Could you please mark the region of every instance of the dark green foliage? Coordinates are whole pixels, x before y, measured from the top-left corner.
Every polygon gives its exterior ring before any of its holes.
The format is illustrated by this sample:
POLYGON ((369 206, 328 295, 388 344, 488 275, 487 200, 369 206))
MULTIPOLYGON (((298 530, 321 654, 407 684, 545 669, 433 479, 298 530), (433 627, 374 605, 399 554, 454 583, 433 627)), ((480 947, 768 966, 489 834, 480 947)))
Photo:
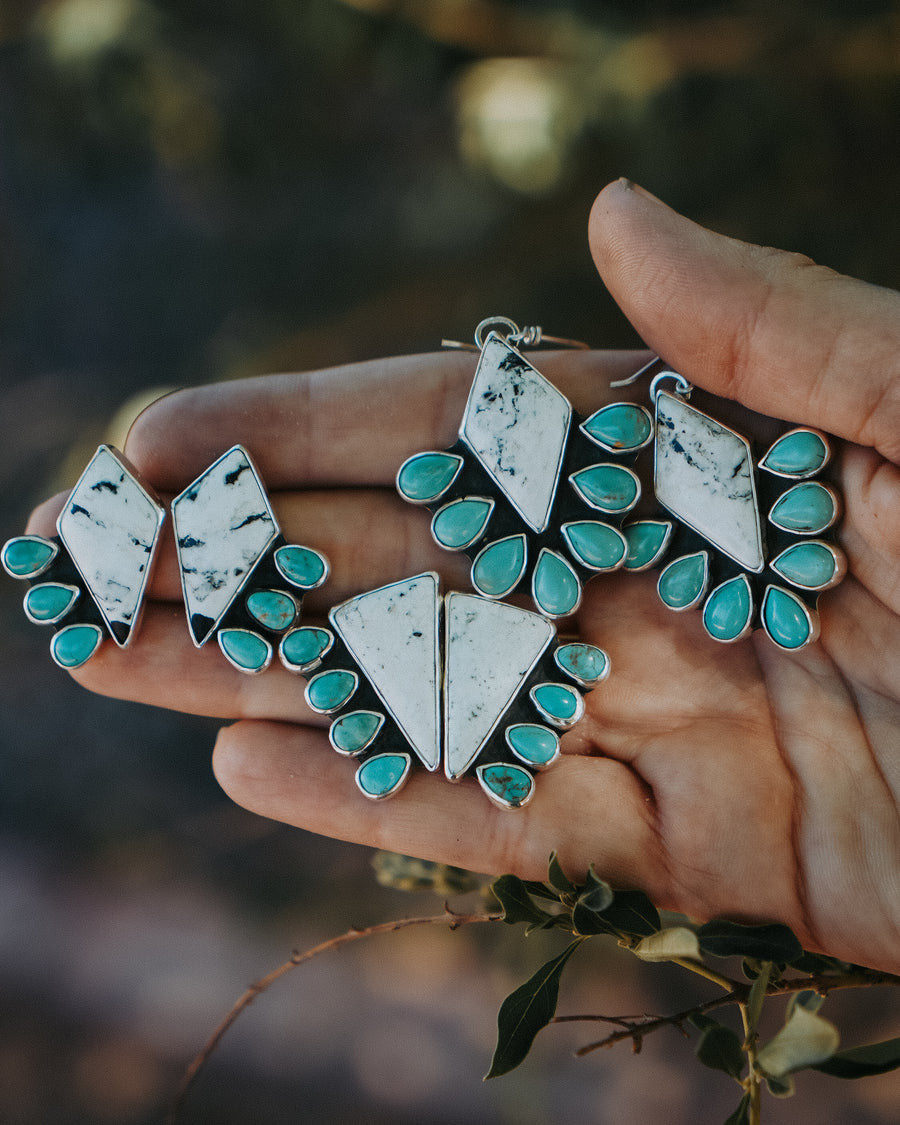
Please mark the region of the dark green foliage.
POLYGON ((707 954, 718 957, 738 956, 783 964, 790 963, 803 955, 803 950, 797 938, 787 926, 776 923, 758 926, 748 926, 726 921, 711 921, 698 929, 698 938, 701 950, 707 954))
POLYGON ((710 1021, 709 1025, 704 1028, 694 1053, 701 1063, 710 1068, 720 1070, 736 1079, 740 1077, 745 1065, 745 1059, 741 1041, 734 1031, 715 1021, 710 1021))
POLYGON ((838 1052, 824 1062, 815 1065, 811 1068, 838 1078, 851 1079, 882 1074, 900 1067, 900 1037, 838 1052))
POLYGON ((556 1011, 560 978, 565 965, 581 942, 576 938, 562 953, 545 964, 525 983, 508 996, 502 1005, 498 1015, 498 1040, 487 1079, 505 1074, 519 1065, 527 1055, 538 1032, 550 1022, 556 1011))
POLYGON ((730 1115, 724 1123, 724 1125, 748 1125, 750 1108, 750 1095, 745 1093, 734 1113, 730 1115))

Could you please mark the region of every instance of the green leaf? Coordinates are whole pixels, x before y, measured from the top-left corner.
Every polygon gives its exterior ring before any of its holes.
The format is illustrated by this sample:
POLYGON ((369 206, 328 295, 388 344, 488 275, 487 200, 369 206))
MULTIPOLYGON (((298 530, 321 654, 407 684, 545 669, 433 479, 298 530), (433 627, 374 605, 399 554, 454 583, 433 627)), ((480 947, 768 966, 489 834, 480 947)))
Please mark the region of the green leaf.
POLYGON ((775 1097, 781 1099, 785 1099, 793 1096, 795 1091, 793 1079, 789 1074, 781 1078, 775 1078, 770 1076, 766 1076, 765 1081, 770 1093, 775 1097))
POLYGON ((577 938, 562 953, 545 964, 526 982, 505 999, 498 1014, 498 1039, 487 1079, 505 1074, 517 1067, 527 1055, 538 1032, 549 1023, 555 1013, 558 998, 559 982, 563 969, 580 942, 577 938))
POLYGON ((810 1012, 817 1013, 824 1003, 826 997, 813 991, 806 990, 793 994, 789 999, 786 1011, 786 1017, 790 1018, 795 1008, 799 1006, 810 1012))
POLYGON ((825 973, 844 973, 847 969, 847 964, 829 956, 803 951, 802 955, 791 962, 792 966, 802 972, 812 975, 819 975, 825 973))
POLYGON ((571 882, 565 874, 559 861, 556 851, 550 853, 549 862, 549 867, 548 878, 549 882, 558 892, 570 894, 577 890, 576 885, 571 882))
POLYGON ((684 958, 700 961, 701 956, 696 933, 686 927, 672 927, 643 938, 632 951, 639 959, 650 962, 668 961, 677 958, 684 958))
POLYGON ((716 1023, 704 1029, 698 1042, 695 1053, 699 1061, 707 1067, 723 1071, 738 1080, 745 1066, 745 1059, 740 1038, 730 1029, 720 1024, 716 1023))
POLYGON ((750 1099, 750 1094, 746 1093, 742 1098, 737 1108, 724 1123, 724 1125, 749 1125, 750 1099))
POLYGON ((840 1078, 853 1079, 886 1073, 900 1067, 900 1037, 849 1049, 836 1053, 822 1063, 813 1064, 812 1069, 840 1078))
POLYGON ((771 975, 772 962, 758 962, 759 971, 753 982, 748 995, 746 1015, 748 1035, 755 1034, 765 999, 771 975))
POLYGON ((430 891, 443 896, 467 893, 479 889, 479 881, 472 873, 460 868, 382 850, 375 853, 371 861, 379 884, 410 892, 430 891))
POLYGON ((701 951, 717 957, 739 956, 788 964, 802 955, 803 951, 798 939, 787 926, 775 923, 757 926, 749 926, 726 921, 712 921, 700 927, 698 934, 701 951))
POLYGON ((542 882, 527 880, 523 880, 522 884, 531 896, 547 899, 554 902, 559 902, 560 898, 559 893, 542 882))
POLYGON ((781 1081, 794 1071, 823 1063, 836 1052, 839 1041, 839 1033, 834 1025, 820 1016, 798 1005, 793 1010, 782 1029, 758 1051, 756 1061, 758 1069, 768 1078, 781 1081))
POLYGON ((504 913, 503 921, 511 925, 523 922, 541 926, 554 919, 534 903, 521 879, 513 875, 502 875, 491 886, 491 890, 502 906, 504 913))
POLYGON ((638 891, 616 891, 613 903, 602 913, 605 921, 619 931, 630 936, 646 937, 662 929, 658 911, 646 895, 638 891))
POLYGON ((698 1030, 703 1031, 711 1027, 720 1026, 718 1021, 701 1012, 696 1012, 688 1017, 688 1022, 694 1026, 698 1030))

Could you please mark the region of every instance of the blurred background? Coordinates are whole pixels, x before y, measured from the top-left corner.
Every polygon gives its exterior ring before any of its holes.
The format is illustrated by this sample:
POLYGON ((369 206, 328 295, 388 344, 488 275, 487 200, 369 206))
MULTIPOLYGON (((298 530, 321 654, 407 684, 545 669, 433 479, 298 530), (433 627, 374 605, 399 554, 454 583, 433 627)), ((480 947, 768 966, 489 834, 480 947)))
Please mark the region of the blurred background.
MULTIPOLYGON (((442 336, 467 339, 480 318, 496 312, 601 346, 631 346, 636 339, 593 272, 584 232, 592 198, 607 180, 626 174, 699 221, 738 237, 804 252, 839 270, 900 288, 900 4, 886 0, 718 3, 705 0, 59 0, 0 1, 0 541, 21 531, 32 503, 73 481, 91 453, 143 401, 172 386, 435 348, 442 336)), ((0 1106, 7 1125, 136 1125, 159 1121, 184 1065, 247 984, 301 948, 353 926, 439 909, 440 899, 378 886, 367 851, 268 823, 230 805, 216 787, 209 765, 216 724, 87 696, 50 664, 45 635, 24 622, 20 587, 7 579, 0 592, 0 1106)), ((726 1076, 701 1069, 677 1031, 659 1032, 634 1059, 625 1045, 575 1061, 571 1050, 594 1037, 589 1026, 547 1029, 519 1072, 484 1085, 500 1000, 558 948, 558 942, 496 926, 457 931, 419 930, 376 940, 302 967, 243 1015, 189 1099, 183 1122, 437 1123, 635 1125, 724 1121, 740 1093, 726 1076)), ((672 973, 601 948, 584 950, 566 972, 560 1012, 674 1011, 697 999, 672 973)), ((794 1102, 766 1100, 766 1123, 896 1123, 900 1089, 896 1074, 852 1084, 804 1073, 794 1102)), ((898 1034, 896 1012, 873 994, 828 1002, 848 1044, 898 1034)))

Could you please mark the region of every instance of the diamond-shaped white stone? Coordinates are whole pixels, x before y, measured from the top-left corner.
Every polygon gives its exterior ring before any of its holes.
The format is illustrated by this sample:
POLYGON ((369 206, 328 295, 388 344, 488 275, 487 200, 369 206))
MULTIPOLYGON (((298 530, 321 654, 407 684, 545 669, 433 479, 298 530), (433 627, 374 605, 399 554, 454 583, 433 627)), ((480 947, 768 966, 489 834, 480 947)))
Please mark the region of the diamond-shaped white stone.
POLYGON ((147 492, 113 448, 103 445, 98 450, 82 474, 57 521, 59 535, 117 643, 124 647, 132 639, 165 511, 147 492))
POLYGON ((538 533, 546 528, 559 479, 571 415, 571 406, 563 395, 501 337, 492 331, 483 347, 459 434, 528 525, 538 533))
POLYGON ((435 770, 440 763, 440 672, 438 579, 434 573, 426 573, 361 595, 332 609, 329 620, 365 673, 373 687, 427 769, 435 770))
POLYGON ((452 593, 445 597, 445 662, 444 689, 445 773, 453 781, 464 774, 494 731, 539 659, 555 636, 555 629, 543 616, 508 605, 466 594, 452 593))
POLYGON ((172 511, 187 617, 195 643, 200 646, 209 638, 247 582, 254 568, 279 533, 279 528, 264 488, 246 451, 239 445, 224 454, 173 501, 172 511))
POLYGON ((764 569, 765 559, 751 450, 745 438, 688 404, 683 398, 660 391, 656 403, 657 425, 654 485, 657 498, 674 515, 747 570, 758 573, 764 569))

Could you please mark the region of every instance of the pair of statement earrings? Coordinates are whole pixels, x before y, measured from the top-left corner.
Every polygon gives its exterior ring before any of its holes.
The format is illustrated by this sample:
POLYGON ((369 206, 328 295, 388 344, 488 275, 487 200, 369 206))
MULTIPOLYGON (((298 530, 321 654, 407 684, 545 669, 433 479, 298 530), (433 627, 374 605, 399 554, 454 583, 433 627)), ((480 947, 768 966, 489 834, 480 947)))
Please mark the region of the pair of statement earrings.
MULTIPOLYGON (((584 581, 596 573, 659 569, 658 596, 672 611, 701 610, 703 628, 712 639, 731 644, 760 626, 776 645, 793 652, 818 637, 817 595, 842 580, 845 556, 826 536, 841 515, 839 495, 817 479, 831 458, 830 441, 819 431, 801 427, 784 433, 757 459, 747 438, 689 403, 691 384, 655 360, 626 383, 658 365, 649 393, 653 412, 633 402, 612 403, 583 420, 519 350, 542 343, 541 330, 490 317, 474 333, 480 356, 456 444, 449 450, 417 453, 401 465, 396 484, 402 498, 432 510, 432 536, 441 547, 470 554, 473 593, 440 593, 437 575, 429 571, 360 595, 331 609, 327 627, 300 625, 302 594, 326 582, 329 563, 318 550, 285 542, 256 467, 240 444, 227 451, 171 503, 189 632, 197 648, 215 636, 225 657, 241 672, 262 673, 274 659, 306 678, 305 699, 314 711, 332 717, 329 736, 335 751, 357 759, 356 786, 369 799, 398 793, 415 762, 457 781, 472 769, 486 794, 504 809, 524 806, 534 795, 534 775, 559 757, 559 736, 584 714, 583 694, 607 678, 611 666, 603 650, 582 642, 559 643, 553 620, 577 611, 584 581), (651 445, 656 511, 635 519, 642 488, 632 464, 651 445), (529 593, 537 613, 504 602, 513 593, 529 593)), ((88 661, 108 634, 122 648, 133 640, 164 518, 164 509, 116 449, 101 446, 80 478, 59 517, 56 537, 20 536, 5 543, 0 558, 9 575, 32 582, 23 603, 30 621, 57 627, 49 647, 56 663, 71 670, 88 661)))

